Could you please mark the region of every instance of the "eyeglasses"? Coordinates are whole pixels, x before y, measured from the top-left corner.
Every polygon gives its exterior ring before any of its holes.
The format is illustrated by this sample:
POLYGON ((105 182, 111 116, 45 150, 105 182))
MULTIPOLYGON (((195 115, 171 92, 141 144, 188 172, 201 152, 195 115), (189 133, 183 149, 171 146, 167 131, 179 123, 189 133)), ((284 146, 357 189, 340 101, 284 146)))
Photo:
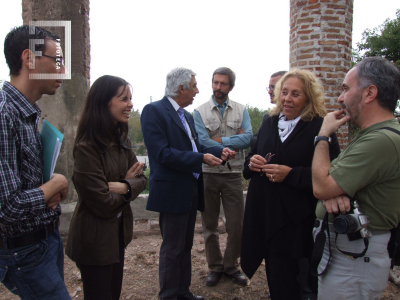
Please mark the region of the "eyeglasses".
MULTIPOLYGON (((268 153, 265 157, 266 161, 266 165, 267 164, 271 161, 272 158, 275 154, 268 153)), ((263 176, 265 174, 261 169, 260 176, 263 176)))
POLYGON ((267 90, 268 91, 274 91, 275 85, 270 85, 266 88, 267 90))
POLYGON ((41 55, 47 57, 54 59, 55 59, 56 63, 59 62, 61 66, 64 66, 64 58, 62 56, 56 57, 51 56, 43 54, 41 55))

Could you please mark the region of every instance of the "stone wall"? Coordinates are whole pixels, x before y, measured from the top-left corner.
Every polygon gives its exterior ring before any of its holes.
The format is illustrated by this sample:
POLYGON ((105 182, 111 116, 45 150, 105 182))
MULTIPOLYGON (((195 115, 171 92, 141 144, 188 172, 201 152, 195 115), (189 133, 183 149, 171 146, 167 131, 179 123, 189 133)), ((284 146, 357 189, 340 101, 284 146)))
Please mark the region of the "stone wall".
MULTIPOLYGON (((90 85, 90 49, 89 26, 89 0, 76 0, 72 1, 58 0, 23 0, 22 4, 24 24, 29 24, 29 21, 58 21, 60 20, 71 21, 71 53, 72 57, 71 66, 71 70, 65 70, 71 73, 71 80, 65 80, 55 95, 51 96, 45 95, 37 102, 42 110, 42 116, 60 130, 65 136, 55 171, 66 176, 70 183, 70 192, 68 198, 63 202, 71 202, 77 200, 77 195, 71 181, 73 169, 73 159, 72 150, 78 123, 83 107, 86 94, 90 85)), ((64 28, 58 27, 44 29, 46 29, 60 35, 63 50, 65 53, 65 41, 64 28)))
MULTIPOLYGON (((340 108, 337 100, 341 92, 341 85, 346 74, 351 67, 352 24, 353 22, 353 0, 291 0, 290 13, 290 68, 296 68, 307 69, 314 72, 323 84, 326 96, 325 100, 328 111, 336 110, 340 108)), ((342 149, 346 146, 348 141, 347 136, 348 132, 347 128, 342 127, 337 134, 342 149)))

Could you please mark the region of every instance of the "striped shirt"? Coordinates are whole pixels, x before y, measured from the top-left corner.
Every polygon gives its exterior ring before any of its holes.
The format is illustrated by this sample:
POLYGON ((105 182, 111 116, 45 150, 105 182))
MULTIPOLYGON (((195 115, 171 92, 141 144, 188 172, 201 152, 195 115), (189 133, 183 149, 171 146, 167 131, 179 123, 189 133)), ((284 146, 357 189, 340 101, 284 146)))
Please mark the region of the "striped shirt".
POLYGON ((0 93, 0 237, 6 237, 15 236, 38 229, 46 225, 62 212, 59 204, 56 210, 49 209, 46 205, 43 191, 39 188, 43 183, 43 159, 41 141, 38 127, 41 111, 37 103, 33 105, 13 86, 9 82, 5 82, 0 93))

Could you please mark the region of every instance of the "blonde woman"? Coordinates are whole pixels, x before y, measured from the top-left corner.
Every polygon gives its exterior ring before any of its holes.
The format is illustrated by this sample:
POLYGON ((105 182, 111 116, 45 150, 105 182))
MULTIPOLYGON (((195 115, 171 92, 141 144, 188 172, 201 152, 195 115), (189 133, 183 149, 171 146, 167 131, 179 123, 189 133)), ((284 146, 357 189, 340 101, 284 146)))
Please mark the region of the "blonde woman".
MULTIPOLYGON (((244 178, 251 178, 246 201, 242 243, 241 266, 246 275, 251 278, 264 258, 271 299, 294 300, 317 293, 317 279, 309 276, 307 267, 313 246, 312 230, 315 219, 315 209, 317 200, 313 195, 311 176, 311 167, 314 150, 314 139, 318 134, 326 113, 323 88, 314 74, 308 71, 295 69, 285 74, 275 86, 275 108, 261 126, 256 144, 252 148, 245 162, 244 178)), ((330 156, 331 160, 341 152, 334 133, 331 137, 330 156)))

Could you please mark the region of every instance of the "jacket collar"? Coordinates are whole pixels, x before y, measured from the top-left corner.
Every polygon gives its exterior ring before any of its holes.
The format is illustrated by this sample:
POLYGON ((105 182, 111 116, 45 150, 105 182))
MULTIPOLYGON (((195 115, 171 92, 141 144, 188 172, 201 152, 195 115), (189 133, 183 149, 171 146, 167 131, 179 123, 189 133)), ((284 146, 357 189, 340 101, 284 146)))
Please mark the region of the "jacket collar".
POLYGON ((7 93, 9 97, 8 98, 13 104, 21 113, 24 118, 27 118, 31 116, 37 114, 40 118, 41 114, 41 111, 39 107, 36 103, 32 105, 24 95, 10 83, 6 81, 5 80, 3 87, 3 91, 7 93))
MULTIPOLYGON (((209 102, 208 101, 209 105, 209 109, 212 110, 215 108, 216 109, 218 109, 216 102, 213 97, 214 96, 211 96, 209 102)), ((223 103, 226 103, 226 108, 228 107, 232 108, 230 98, 229 100, 229 96, 226 101, 223 103)))
MULTIPOLYGON (((166 108, 167 112, 175 123, 187 134, 186 129, 185 129, 181 120, 178 114, 178 113, 172 105, 168 98, 164 96, 162 100, 161 101, 165 108, 166 108)), ((186 111, 187 110, 183 109, 185 115, 186 115, 186 111)))

